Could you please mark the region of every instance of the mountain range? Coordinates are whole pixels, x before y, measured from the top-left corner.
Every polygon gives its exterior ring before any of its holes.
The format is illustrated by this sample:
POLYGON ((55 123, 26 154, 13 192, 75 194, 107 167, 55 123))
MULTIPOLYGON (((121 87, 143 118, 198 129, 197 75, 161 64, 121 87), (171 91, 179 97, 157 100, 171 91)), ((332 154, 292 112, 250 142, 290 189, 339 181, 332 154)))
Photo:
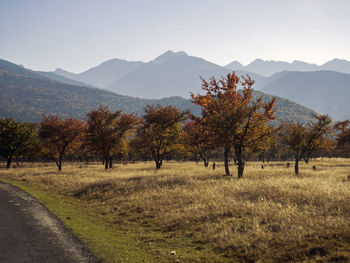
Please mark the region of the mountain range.
MULTIPOLYGON (((169 50, 163 54, 147 63, 128 61, 117 59, 112 59, 79 74, 75 74, 58 68, 54 73, 65 77, 93 85, 94 86, 120 94, 151 99, 159 99, 164 97, 179 96, 186 98, 190 98, 190 92, 196 93, 200 92, 202 82, 200 77, 207 79, 214 77, 218 78, 226 75, 233 70, 215 64, 198 57, 189 56, 184 52, 174 52, 169 50)), ((237 70, 237 74, 246 76, 248 73, 255 81, 255 90, 264 85, 265 78, 255 73, 237 70)))
POLYGON ((256 59, 252 62, 247 65, 248 66, 244 66, 238 61, 234 61, 224 67, 231 69, 232 70, 244 70, 249 72, 253 72, 260 75, 267 77, 271 76, 274 74, 284 71, 303 71, 301 72, 310 71, 337 71, 343 73, 350 73, 350 61, 342 59, 334 59, 323 64, 319 66, 318 65, 296 60, 291 63, 280 61, 256 59))
MULTIPOLYGON (((98 107, 99 104, 107 105, 113 110, 122 110, 129 113, 133 112, 142 115, 146 105, 172 105, 177 107, 181 110, 189 110, 196 115, 200 115, 200 108, 187 99, 180 97, 171 97, 159 99, 143 99, 134 97, 119 95, 112 92, 96 88, 66 83, 71 81, 67 77, 61 78, 64 82, 58 81, 59 77, 54 73, 48 74, 27 69, 4 60, 0 60, 0 117, 11 117, 21 121, 32 122, 39 122, 42 114, 57 114, 63 117, 67 117, 84 118, 86 112, 98 107)), ((297 120, 301 122, 309 121, 314 111, 291 101, 287 99, 277 98, 276 103, 278 110, 276 116, 278 121, 284 121, 297 120)), ((272 96, 258 91, 254 91, 254 98, 261 97, 266 101, 271 100, 272 96)))
MULTIPOLYGON (((211 76, 218 78, 234 70, 240 76, 250 75, 255 81, 253 88, 274 95, 287 98, 316 111, 320 113, 327 113, 337 120, 348 118, 350 111, 350 106, 347 102, 350 97, 350 81, 348 72, 350 72, 350 61, 335 59, 320 66, 300 61, 295 61, 291 63, 280 61, 266 61, 258 59, 244 67, 237 61, 223 67, 200 58, 188 55, 184 52, 176 52, 168 51, 147 63, 139 62, 131 62, 123 61, 125 69, 121 71, 121 65, 107 62, 78 75, 86 77, 77 80, 94 84, 88 78, 92 79, 105 70, 109 73, 105 83, 110 83, 99 87, 119 94, 150 99, 159 99, 165 97, 178 96, 186 98, 190 97, 191 91, 195 94, 201 92, 201 81, 200 76, 208 80, 211 76), (270 77, 262 76, 272 74, 270 77), (114 76, 111 72, 115 72, 114 76)), ((57 70, 55 74, 61 74, 61 70, 57 70)), ((65 72, 65 77, 70 77, 69 73, 65 72)))

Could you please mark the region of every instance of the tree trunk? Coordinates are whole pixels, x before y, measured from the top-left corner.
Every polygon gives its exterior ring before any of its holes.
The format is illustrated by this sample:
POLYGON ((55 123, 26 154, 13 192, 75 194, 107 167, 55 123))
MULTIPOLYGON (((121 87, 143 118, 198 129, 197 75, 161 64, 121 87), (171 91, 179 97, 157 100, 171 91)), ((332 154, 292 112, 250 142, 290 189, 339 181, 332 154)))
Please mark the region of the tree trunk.
POLYGON ((156 164, 156 168, 157 170, 161 168, 162 164, 162 162, 164 155, 163 156, 152 151, 152 156, 156 164))
POLYGON ((207 159, 203 153, 199 153, 199 154, 202 159, 204 163, 204 166, 207 167, 208 167, 209 163, 208 159, 207 159))
POLYGON ((109 168, 112 168, 113 166, 113 157, 109 157, 109 168))
POLYGON ((108 163, 109 159, 109 155, 107 153, 104 158, 105 171, 106 170, 107 170, 109 166, 109 161, 108 163))
POLYGON ((161 168, 161 162, 157 160, 155 160, 156 166, 156 168, 157 170, 161 168))
POLYGON ((62 156, 63 158, 62 154, 60 154, 58 159, 56 160, 56 164, 57 166, 59 171, 63 170, 62 169, 62 156))
POLYGON ((295 160, 295 175, 298 175, 299 170, 299 166, 297 165, 299 165, 299 161, 297 157, 295 160))
POLYGON ((224 152, 224 158, 225 174, 226 176, 230 176, 229 165, 229 157, 230 147, 225 147, 224 152))
POLYGON ((236 153, 238 168, 238 177, 239 179, 243 177, 244 166, 245 164, 243 160, 242 151, 242 149, 238 148, 236 149, 236 153))
POLYGON ((7 169, 9 169, 12 161, 12 157, 13 156, 7 158, 7 167, 6 165, 7 169))

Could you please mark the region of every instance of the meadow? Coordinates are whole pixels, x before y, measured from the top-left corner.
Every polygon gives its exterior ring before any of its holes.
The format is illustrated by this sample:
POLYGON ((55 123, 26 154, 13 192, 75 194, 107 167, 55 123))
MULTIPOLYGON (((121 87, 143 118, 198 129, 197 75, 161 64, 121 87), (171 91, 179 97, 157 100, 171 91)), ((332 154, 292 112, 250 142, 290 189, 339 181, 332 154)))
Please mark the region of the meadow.
POLYGON ((307 164, 301 162, 300 175, 295 176, 293 164, 288 169, 285 162, 270 162, 261 169, 262 162, 248 162, 242 179, 236 179, 236 166, 231 165, 232 177, 224 177, 224 168, 222 163, 216 163, 216 169, 206 168, 201 163, 189 162, 165 162, 161 170, 155 170, 153 161, 125 165, 117 164, 114 168, 105 171, 101 164, 63 163, 63 171, 59 172, 54 164, 22 164, 14 169, 0 169, 0 180, 12 183, 33 194, 61 219, 77 236, 87 243, 90 249, 105 262, 173 262, 177 261, 186 262, 350 262, 350 183, 347 178, 350 173, 350 159, 316 159, 307 164), (176 251, 176 256, 170 256, 170 251, 176 251), (316 166, 315 172, 311 166, 316 166))

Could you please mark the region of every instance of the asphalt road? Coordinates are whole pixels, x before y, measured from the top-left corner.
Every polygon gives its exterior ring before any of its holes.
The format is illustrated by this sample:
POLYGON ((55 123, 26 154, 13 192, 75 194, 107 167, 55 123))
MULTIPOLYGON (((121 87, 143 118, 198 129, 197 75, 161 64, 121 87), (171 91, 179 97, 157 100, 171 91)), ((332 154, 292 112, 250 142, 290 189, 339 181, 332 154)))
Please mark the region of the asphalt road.
POLYGON ((17 188, 0 182, 0 263, 72 263, 76 262, 83 263, 99 262, 93 256, 89 254, 85 246, 66 229, 63 224, 34 198, 17 188))

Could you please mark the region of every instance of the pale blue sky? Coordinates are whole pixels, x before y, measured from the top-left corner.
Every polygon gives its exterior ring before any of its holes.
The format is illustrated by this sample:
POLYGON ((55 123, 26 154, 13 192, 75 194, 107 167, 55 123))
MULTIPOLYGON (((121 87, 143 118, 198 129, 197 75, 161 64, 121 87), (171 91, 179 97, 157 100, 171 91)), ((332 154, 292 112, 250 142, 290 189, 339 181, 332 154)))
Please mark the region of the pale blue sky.
POLYGON ((0 58, 14 62, 36 70, 54 70, 57 66, 76 73, 83 71, 111 58, 148 61, 170 49, 174 51, 184 51, 190 55, 202 57, 217 64, 224 65, 234 60, 238 60, 246 64, 257 58, 289 61, 298 60, 321 64, 335 57, 350 60, 350 1, 344 0, 133 0, 0 0, 0 58))

